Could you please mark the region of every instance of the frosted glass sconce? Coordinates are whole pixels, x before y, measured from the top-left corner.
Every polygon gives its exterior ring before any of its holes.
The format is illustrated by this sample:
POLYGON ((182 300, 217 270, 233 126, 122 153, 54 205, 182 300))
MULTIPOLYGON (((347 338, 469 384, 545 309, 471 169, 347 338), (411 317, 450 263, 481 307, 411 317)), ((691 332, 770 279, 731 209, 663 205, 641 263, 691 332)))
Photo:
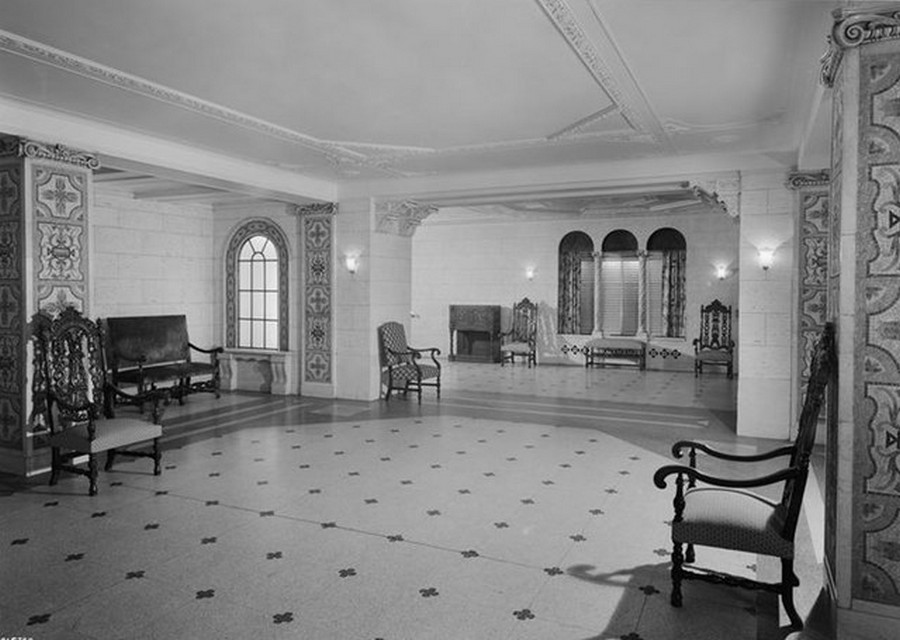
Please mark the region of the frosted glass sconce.
POLYGON ((347 270, 351 275, 357 273, 359 266, 359 257, 354 254, 349 254, 345 256, 345 265, 347 270))
POLYGON ((766 271, 771 267, 774 261, 774 253, 775 253, 773 249, 759 249, 758 255, 759 263, 763 270, 766 271))
POLYGON ((719 280, 724 280, 727 276, 727 265, 716 265, 716 275, 719 280))
POLYGON ((535 278, 536 271, 534 267, 527 267, 526 270, 526 276, 527 280, 531 281, 535 278))

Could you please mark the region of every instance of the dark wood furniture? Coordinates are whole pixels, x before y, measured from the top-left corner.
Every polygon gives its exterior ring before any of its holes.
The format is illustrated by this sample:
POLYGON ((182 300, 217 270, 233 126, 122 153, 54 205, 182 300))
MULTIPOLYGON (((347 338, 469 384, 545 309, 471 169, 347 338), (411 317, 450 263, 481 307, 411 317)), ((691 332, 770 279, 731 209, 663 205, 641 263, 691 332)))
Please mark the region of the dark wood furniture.
POLYGON ((703 443, 692 441, 678 441, 671 450, 677 459, 687 450, 689 465, 667 465, 658 469, 654 476, 655 486, 664 488, 668 477, 675 476, 674 517, 671 530, 673 545, 671 575, 672 581, 671 605, 682 606, 682 580, 698 580, 778 593, 793 628, 801 628, 803 624, 793 603, 793 589, 800 583, 793 570, 794 542, 820 410, 824 401, 826 385, 833 384, 833 375, 837 368, 833 325, 827 323, 814 350, 810 374, 796 438, 792 444, 754 455, 738 455, 718 451, 703 443), (776 583, 768 583, 710 570, 688 570, 683 564, 695 562, 695 545, 700 545, 777 557, 781 560, 781 580, 776 583), (728 462, 729 468, 746 465, 752 475, 754 463, 787 458, 786 465, 749 479, 745 473, 741 479, 714 476, 697 470, 697 452, 728 462), (775 502, 755 493, 750 489, 783 484, 780 499, 775 502), (681 550, 687 544, 686 554, 681 550))
POLYGON ((725 366, 728 378, 733 378, 733 360, 734 342, 732 338, 732 307, 724 305, 717 299, 705 306, 701 306, 700 313, 700 336, 693 340, 695 355, 694 369, 696 377, 703 372, 703 364, 725 366))
POLYGON ((499 305, 450 305, 449 314, 450 350, 449 361, 482 362, 496 363, 501 361, 500 351, 501 311, 499 305))
POLYGON ((515 357, 522 357, 527 363, 530 369, 533 363, 536 367, 537 314, 538 306, 526 297, 512 305, 511 325, 509 330, 501 334, 500 353, 501 367, 507 362, 515 363, 515 357))
POLYGON ((386 322, 378 327, 379 354, 381 369, 381 384, 386 388, 384 400, 389 401, 393 391, 401 391, 405 395, 410 391, 416 392, 420 404, 423 387, 436 387, 437 397, 440 398, 440 388, 441 366, 436 356, 441 354, 440 349, 434 347, 419 349, 408 346, 404 325, 397 322, 386 322), (423 361, 422 354, 428 354, 431 362, 423 361))
POLYGON ((646 343, 642 340, 623 338, 595 338, 586 343, 582 350, 585 360, 585 367, 600 366, 606 366, 608 358, 616 360, 616 364, 623 364, 635 366, 644 371, 646 367, 646 343))
POLYGON ((161 404, 166 400, 165 392, 152 392, 144 395, 141 401, 153 404, 150 420, 134 411, 134 416, 115 415, 114 400, 135 400, 132 396, 113 386, 107 379, 107 368, 104 361, 102 332, 99 324, 85 318, 70 306, 55 319, 44 313, 35 314, 32 323, 32 337, 34 349, 34 377, 32 383, 36 432, 46 431, 52 455, 50 485, 56 485, 61 471, 84 475, 89 478, 89 495, 97 495, 97 455, 107 452, 105 470, 110 471, 116 454, 153 458, 153 475, 160 475, 161 404), (77 466, 74 459, 87 456, 87 469, 77 466), (150 450, 131 448, 141 445, 149 446, 150 450))
POLYGON ((220 376, 218 356, 224 350, 220 347, 209 349, 200 348, 189 341, 185 315, 162 315, 154 316, 112 317, 106 318, 108 364, 111 370, 113 384, 120 387, 135 386, 139 396, 164 384, 172 397, 183 403, 184 397, 192 393, 203 392, 215 393, 216 398, 220 398, 220 376), (195 362, 192 358, 192 351, 209 357, 207 362, 195 362))

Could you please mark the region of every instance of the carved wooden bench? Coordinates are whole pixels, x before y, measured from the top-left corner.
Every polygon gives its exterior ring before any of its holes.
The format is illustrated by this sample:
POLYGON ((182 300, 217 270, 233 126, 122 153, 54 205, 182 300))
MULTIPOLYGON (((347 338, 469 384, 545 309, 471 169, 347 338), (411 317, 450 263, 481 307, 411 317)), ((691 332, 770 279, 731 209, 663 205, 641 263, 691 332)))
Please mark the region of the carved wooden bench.
POLYGON ((189 342, 185 315, 164 315, 159 316, 110 317, 105 320, 107 361, 114 384, 118 386, 136 386, 139 398, 151 389, 165 388, 181 405, 185 396, 199 392, 209 392, 220 398, 220 375, 218 357, 223 350, 221 346, 205 350, 189 342), (192 351, 208 356, 208 362, 196 362, 192 360, 192 351))
POLYGON ((582 349, 585 359, 585 367, 598 366, 605 366, 608 359, 624 360, 626 364, 633 364, 643 371, 646 366, 646 343, 640 340, 621 338, 596 338, 587 342, 582 349))

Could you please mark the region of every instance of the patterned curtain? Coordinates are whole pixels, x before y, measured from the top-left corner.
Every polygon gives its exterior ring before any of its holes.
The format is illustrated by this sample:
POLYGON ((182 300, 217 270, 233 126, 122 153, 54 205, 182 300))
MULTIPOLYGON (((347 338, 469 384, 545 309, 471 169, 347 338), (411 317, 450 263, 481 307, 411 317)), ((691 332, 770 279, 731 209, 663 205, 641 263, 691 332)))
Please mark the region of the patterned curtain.
POLYGON ((561 252, 559 259, 559 303, 558 332, 564 334, 574 334, 579 332, 581 305, 580 287, 581 271, 581 256, 575 252, 561 252))
POLYGON ((664 252, 662 273, 663 287, 663 321, 667 337, 684 337, 685 280, 686 250, 670 250, 664 252))

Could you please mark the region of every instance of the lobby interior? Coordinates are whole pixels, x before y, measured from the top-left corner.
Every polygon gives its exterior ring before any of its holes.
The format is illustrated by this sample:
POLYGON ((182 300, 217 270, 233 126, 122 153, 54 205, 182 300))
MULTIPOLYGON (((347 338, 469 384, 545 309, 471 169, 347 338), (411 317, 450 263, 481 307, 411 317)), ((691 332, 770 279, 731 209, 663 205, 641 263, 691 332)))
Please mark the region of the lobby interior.
MULTIPOLYGON (((894 360, 899 312, 893 188, 900 137, 892 102, 900 73, 900 4, 885 2, 745 0, 497 0, 393 0, 369 16, 354 2, 177 2, 7 0, 0 35, 0 344, 0 505, 8 516, 0 526, 0 634, 47 638, 265 637, 356 638, 570 638, 783 637, 789 632, 775 597, 690 583, 682 609, 668 605, 671 494, 653 487, 652 476, 678 438, 703 439, 746 454, 781 445, 795 436, 812 341, 827 321, 837 326, 839 375, 820 429, 797 545, 804 637, 889 638, 900 623, 900 473, 894 399, 900 396, 900 370, 894 360), (102 476, 99 496, 88 497, 83 477, 47 486, 49 451, 32 423, 30 317, 68 304, 95 318, 184 314, 195 345, 222 345, 223 398, 199 395, 166 410, 162 476, 149 475, 144 461, 124 461, 102 476), (676 231, 685 242, 683 325, 667 332, 661 309, 641 301, 635 334, 648 344, 647 367, 584 368, 581 347, 603 330, 602 289, 594 287, 579 331, 563 331, 561 245, 573 231, 588 238, 597 264, 607 237, 625 230, 642 253, 659 231, 676 231), (513 303, 526 297, 539 304, 538 366, 451 361, 450 305, 498 305, 506 326, 513 303), (256 233, 271 238, 279 254, 277 332, 263 348, 244 344, 235 279, 241 242, 256 233), (389 320, 403 323, 413 346, 442 349, 443 392, 384 401, 376 328, 389 320), (699 308, 714 299, 732 307, 736 376, 714 368, 694 377, 692 341, 700 329, 699 308)), ((766 559, 711 550, 710 558, 742 574, 771 575, 766 559)))

